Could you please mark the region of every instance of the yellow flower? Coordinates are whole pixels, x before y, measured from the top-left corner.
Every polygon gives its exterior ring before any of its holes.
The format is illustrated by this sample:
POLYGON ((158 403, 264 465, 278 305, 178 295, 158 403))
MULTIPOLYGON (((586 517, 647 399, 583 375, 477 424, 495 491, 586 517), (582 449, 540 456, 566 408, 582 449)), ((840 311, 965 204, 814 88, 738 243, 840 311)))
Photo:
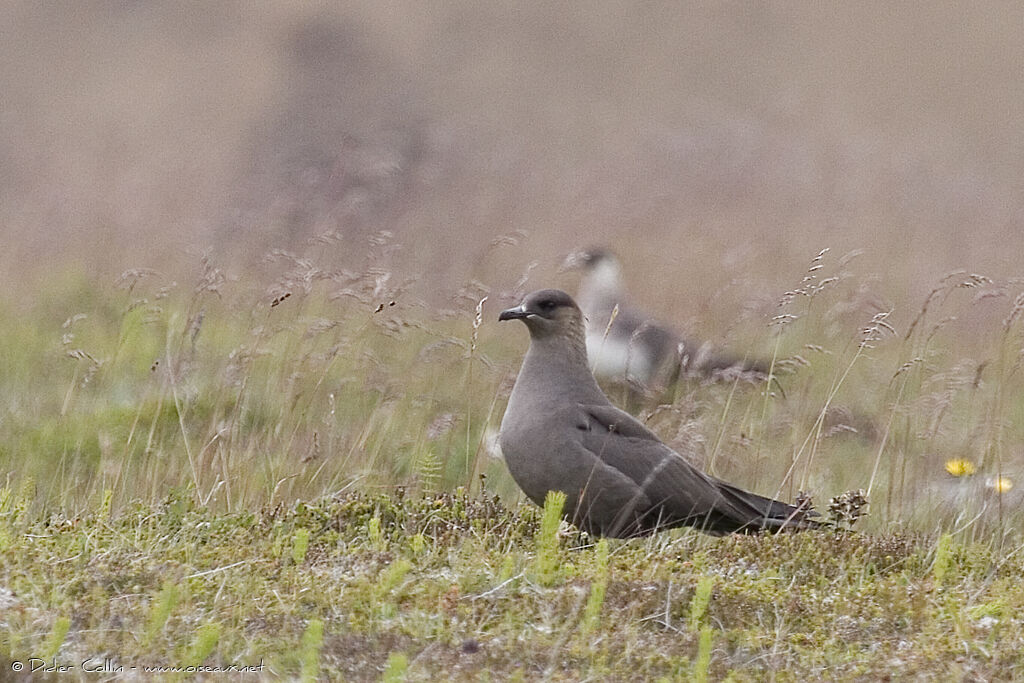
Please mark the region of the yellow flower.
POLYGON ((989 478, 986 482, 986 486, 1001 494, 1009 492, 1013 488, 1013 483, 1008 477, 995 477, 993 478, 989 478))
POLYGON ((951 459, 946 461, 945 466, 946 471, 952 476, 957 477, 969 476, 975 474, 975 467, 973 463, 966 459, 959 458, 957 459, 951 459))

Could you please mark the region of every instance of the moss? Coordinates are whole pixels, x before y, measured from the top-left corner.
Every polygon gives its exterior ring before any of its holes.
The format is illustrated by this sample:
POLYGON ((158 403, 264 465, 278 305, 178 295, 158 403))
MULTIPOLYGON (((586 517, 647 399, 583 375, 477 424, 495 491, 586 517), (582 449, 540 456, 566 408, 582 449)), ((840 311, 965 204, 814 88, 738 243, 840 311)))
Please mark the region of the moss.
POLYGON ((990 546, 963 544, 952 555, 955 568, 939 593, 924 559, 934 552, 935 538, 836 536, 829 533, 708 540, 691 532, 674 533, 658 544, 644 539, 608 542, 607 561, 593 545, 559 552, 577 568, 565 579, 543 588, 528 577, 536 556, 538 513, 533 507, 508 508, 486 498, 354 493, 252 512, 214 513, 196 503, 189 489, 180 489, 155 506, 136 505, 104 514, 101 509, 69 520, 53 513, 10 538, 15 547, 0 562, 16 601, 3 642, 12 658, 26 656, 40 618, 54 631, 62 615, 74 614, 60 653, 116 646, 124 661, 165 662, 203 652, 208 663, 257 663, 260 658, 288 676, 311 670, 312 644, 299 656, 312 619, 324 625, 316 662, 321 676, 379 679, 391 654, 406 654, 410 679, 425 680, 454 671, 467 680, 488 674, 638 680, 691 676, 698 661, 712 679, 770 676, 796 680, 819 676, 868 677, 883 675, 888 658, 907 660, 918 675, 941 674, 951 661, 974 673, 1020 666, 1021 624, 1013 617, 1024 605, 1024 593, 1014 578, 1024 567, 1017 556, 1004 557, 1005 578, 972 569, 992 554, 990 546), (381 519, 384 549, 363 534, 369 519, 381 519), (293 561, 295 531, 307 530, 307 550, 301 562, 293 561), (594 571, 607 580, 599 611, 593 605, 594 571), (711 648, 702 652, 693 614, 711 637, 711 648), (421 528, 417 550, 399 538, 421 528), (680 550, 698 548, 693 561, 680 560, 680 550), (866 567, 899 557, 886 571, 866 567), (985 646, 962 651, 965 636, 985 646), (132 631, 151 633, 149 641, 126 637, 132 631), (273 548, 277 536, 286 540, 280 553, 273 548))

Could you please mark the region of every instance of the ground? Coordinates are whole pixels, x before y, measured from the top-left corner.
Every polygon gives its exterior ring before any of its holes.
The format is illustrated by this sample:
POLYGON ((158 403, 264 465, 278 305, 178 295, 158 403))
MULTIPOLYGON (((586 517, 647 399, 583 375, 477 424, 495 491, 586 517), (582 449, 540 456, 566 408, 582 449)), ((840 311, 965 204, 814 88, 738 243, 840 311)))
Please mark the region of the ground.
POLYGON ((537 507, 507 508, 494 498, 466 495, 351 494, 243 513, 211 514, 181 490, 155 506, 134 506, 119 513, 25 522, 23 500, 7 491, 0 508, 5 670, 34 658, 84 675, 82 666, 104 666, 141 681, 148 667, 264 667, 252 677, 336 680, 869 680, 902 679, 1011 680, 1024 668, 1024 593, 1019 582, 1024 559, 984 544, 960 544, 949 537, 827 531, 716 539, 691 531, 672 531, 641 540, 595 542, 562 524, 545 523, 537 507))

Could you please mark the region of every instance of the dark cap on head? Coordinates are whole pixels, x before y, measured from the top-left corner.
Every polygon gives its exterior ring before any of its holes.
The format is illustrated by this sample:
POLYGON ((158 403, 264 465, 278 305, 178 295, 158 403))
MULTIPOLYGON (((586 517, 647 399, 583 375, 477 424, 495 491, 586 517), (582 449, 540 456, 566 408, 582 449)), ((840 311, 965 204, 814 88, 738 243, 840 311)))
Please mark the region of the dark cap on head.
POLYGON ((556 289, 546 289, 536 291, 526 296, 520 305, 503 311, 499 314, 499 321, 519 319, 526 324, 534 338, 558 335, 582 339, 583 331, 583 316, 575 301, 564 291, 556 289))
POLYGON ((527 319, 534 316, 547 319, 553 319, 560 315, 560 310, 569 309, 579 312, 579 308, 571 297, 566 292, 556 289, 545 289, 536 291, 526 296, 519 306, 502 311, 499 316, 499 321, 515 319, 527 319))

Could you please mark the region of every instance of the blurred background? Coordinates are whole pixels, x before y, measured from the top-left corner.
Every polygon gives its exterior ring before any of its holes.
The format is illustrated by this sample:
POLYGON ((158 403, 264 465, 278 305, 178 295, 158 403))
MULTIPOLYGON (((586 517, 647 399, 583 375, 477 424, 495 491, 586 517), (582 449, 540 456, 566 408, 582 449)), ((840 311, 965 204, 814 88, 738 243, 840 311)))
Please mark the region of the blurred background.
POLYGON ((715 325, 714 299, 733 317, 746 304, 772 298, 795 283, 813 255, 826 246, 838 255, 860 248, 859 269, 877 277, 878 304, 909 320, 942 275, 957 267, 998 278, 1016 275, 1024 239, 1021 232, 1024 122, 1024 7, 1005 3, 596 3, 360 2, 218 3, 120 0, 56 3, 11 0, 0 5, 0 116, 0 264, 9 298, 24 299, 38 282, 65 268, 109 281, 126 268, 155 268, 166 274, 193 267, 204 252, 232 277, 260 270, 272 248, 311 258, 333 244, 332 259, 355 261, 382 239, 393 245, 388 266, 427 299, 440 299, 470 280, 507 292, 536 260, 525 287, 562 283, 555 270, 562 254, 578 245, 605 244, 622 253, 634 291, 663 316, 715 325))
POLYGON ((401 482, 432 490, 472 484, 485 472, 491 489, 514 496, 517 490, 488 449, 525 347, 525 329, 496 324, 497 312, 524 291, 553 285, 576 291, 579 275, 558 270, 568 251, 601 244, 619 253, 634 301, 677 329, 789 372, 771 389, 684 383, 641 419, 712 472, 762 492, 812 490, 821 503, 841 491, 868 489, 876 526, 910 518, 966 520, 1021 507, 1024 472, 1024 276, 1021 271, 1024 159, 1024 6, 1001 3, 482 3, 469 0, 258 3, 113 0, 45 3, 11 0, 0 4, 0 366, 0 478, 40 482, 40 500, 91 500, 110 489, 119 500, 184 485, 231 508, 401 482))

